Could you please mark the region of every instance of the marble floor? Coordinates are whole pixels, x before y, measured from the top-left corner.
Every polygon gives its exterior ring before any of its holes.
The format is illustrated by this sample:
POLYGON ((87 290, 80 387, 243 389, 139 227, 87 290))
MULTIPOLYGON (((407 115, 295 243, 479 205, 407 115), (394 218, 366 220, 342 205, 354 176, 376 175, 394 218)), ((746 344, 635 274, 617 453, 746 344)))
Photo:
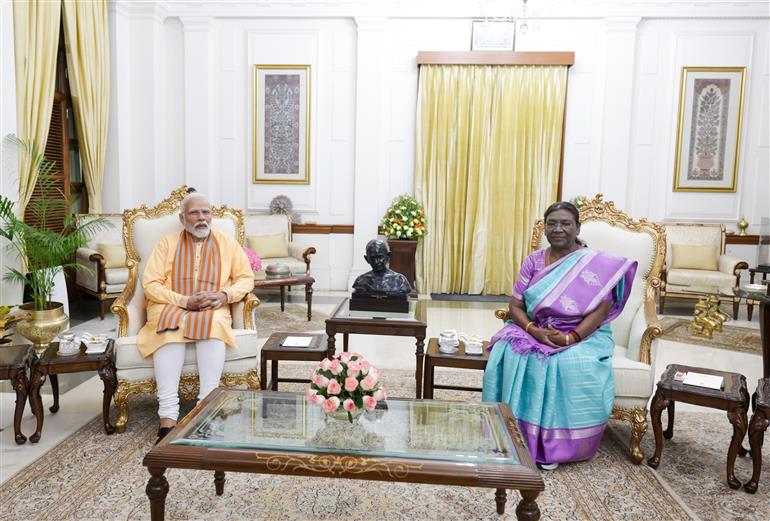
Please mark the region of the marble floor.
MULTIPOLYGON (((43 394, 43 402, 46 412, 41 441, 36 444, 16 445, 13 438, 13 416, 15 396, 7 387, 0 391, 0 484, 21 470, 101 412, 102 382, 93 372, 70 375, 60 375, 60 411, 53 415, 46 410, 53 403, 50 394, 43 394)), ((504 305, 499 302, 437 301, 425 296, 427 311, 427 337, 433 337, 445 329, 454 329, 469 335, 479 335, 488 339, 500 326, 500 322, 494 317, 493 310, 504 305)), ((761 356, 666 341, 659 343, 654 353, 654 374, 659 375, 668 363, 674 362, 713 367, 727 367, 746 376, 751 388, 761 372, 761 356)), ((375 365, 382 368, 413 369, 415 364, 414 338, 350 335, 350 349, 360 352, 375 365)), ((115 318, 110 316, 99 322, 95 300, 85 300, 72 306, 72 327, 93 333, 108 332, 115 327, 115 318)), ((329 314, 348 293, 316 291, 313 296, 313 310, 329 314)), ((688 316, 692 309, 685 304, 667 303, 667 315, 688 316)), ((27 406, 22 424, 22 432, 28 435, 35 431, 35 419, 27 406)), ((279 306, 277 292, 259 293, 263 306, 279 306)), ((758 328, 756 316, 753 322, 745 321, 746 311, 744 307, 740 313, 741 319, 729 322, 733 325, 758 328)), ((288 293, 288 301, 304 304, 303 292, 288 293)), ((682 404, 680 410, 707 410, 682 404)), ((43 390, 50 392, 47 383, 43 390)))

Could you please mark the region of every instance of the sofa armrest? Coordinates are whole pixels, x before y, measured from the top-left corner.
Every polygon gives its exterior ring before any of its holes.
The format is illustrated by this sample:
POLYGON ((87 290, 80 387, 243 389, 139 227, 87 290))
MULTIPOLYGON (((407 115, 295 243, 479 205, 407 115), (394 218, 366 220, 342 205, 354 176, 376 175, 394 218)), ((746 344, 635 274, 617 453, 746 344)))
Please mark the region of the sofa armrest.
POLYGON ((248 293, 244 298, 237 302, 231 303, 230 306, 232 321, 232 325, 233 329, 247 329, 256 330, 256 326, 254 316, 254 311, 261 301, 252 293, 248 293))
POLYGON ((304 261, 306 265, 308 274, 310 270, 311 256, 316 253, 315 247, 308 247, 306 248, 300 245, 291 242, 288 244, 289 254, 290 256, 304 261))
POLYGON ((662 329, 656 312, 654 299, 650 296, 644 300, 644 309, 646 328, 641 339, 639 354, 639 361, 646 364, 651 365, 651 349, 653 340, 662 334, 662 329))
POLYGON ((505 322, 506 321, 510 319, 509 309, 505 308, 499 308, 494 311, 495 317, 505 322))
POLYGON ((86 247, 82 247, 77 249, 76 253, 76 257, 78 261, 83 260, 85 265, 96 264, 104 262, 104 257, 97 251, 86 247))
POLYGON ((737 257, 726 255, 721 255, 718 260, 718 270, 723 273, 734 275, 739 278, 742 270, 749 268, 748 262, 737 257))

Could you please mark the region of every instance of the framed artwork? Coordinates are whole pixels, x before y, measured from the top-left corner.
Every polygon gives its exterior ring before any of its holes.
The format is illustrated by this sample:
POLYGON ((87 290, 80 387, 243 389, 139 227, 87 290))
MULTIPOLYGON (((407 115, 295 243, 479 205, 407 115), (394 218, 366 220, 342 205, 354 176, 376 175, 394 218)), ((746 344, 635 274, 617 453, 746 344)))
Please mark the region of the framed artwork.
POLYGON ((674 191, 713 192, 736 192, 739 157, 740 133, 742 120, 745 67, 682 67, 674 179, 674 191))
POLYGON ((515 39, 515 22, 501 21, 476 20, 472 22, 472 34, 471 51, 513 51, 515 39))
POLYGON ((310 65, 253 65, 253 184, 310 184, 310 126, 311 70, 310 65))

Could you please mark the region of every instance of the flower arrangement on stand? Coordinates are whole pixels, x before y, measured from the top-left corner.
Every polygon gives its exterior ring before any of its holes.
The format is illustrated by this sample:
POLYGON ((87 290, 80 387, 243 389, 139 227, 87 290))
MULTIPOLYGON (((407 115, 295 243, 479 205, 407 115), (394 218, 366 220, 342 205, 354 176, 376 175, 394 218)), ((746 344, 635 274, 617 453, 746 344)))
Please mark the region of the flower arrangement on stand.
POLYGON ((386 212, 382 222, 383 233, 390 239, 416 239, 425 235, 427 231, 425 217, 425 212, 422 205, 409 195, 399 195, 393 202, 386 212))
POLYGON ((324 413, 328 416, 335 416, 335 413, 344 412, 351 423, 364 411, 373 411, 379 401, 387 400, 387 393, 380 380, 381 373, 358 353, 343 352, 332 357, 323 359, 312 376, 306 392, 306 398, 309 402, 322 407, 324 413))
POLYGON ((249 261, 250 266, 253 272, 259 272, 262 268, 262 262, 260 258, 255 251, 249 248, 244 246, 243 248, 246 255, 249 261))
POLYGON ((583 195, 579 195, 569 200, 569 202, 573 204, 578 210, 582 207, 586 205, 588 202, 588 198, 583 195))

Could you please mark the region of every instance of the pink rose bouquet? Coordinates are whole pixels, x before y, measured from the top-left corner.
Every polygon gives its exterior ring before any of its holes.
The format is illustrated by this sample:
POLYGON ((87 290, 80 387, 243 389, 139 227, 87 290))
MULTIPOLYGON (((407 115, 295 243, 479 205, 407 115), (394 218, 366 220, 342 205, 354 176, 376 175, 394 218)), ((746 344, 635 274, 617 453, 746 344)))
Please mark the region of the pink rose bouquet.
POLYGON ((247 247, 243 247, 244 251, 249 261, 252 271, 256 272, 262 270, 262 262, 258 255, 257 255, 255 251, 247 247))
POLYGON ((387 399, 387 394, 380 380, 380 373, 358 353, 343 353, 324 359, 315 371, 306 392, 306 398, 310 403, 321 406, 325 414, 330 415, 339 410, 347 412, 348 420, 352 423, 354 414, 357 415, 364 410, 373 411, 378 403, 387 399))

